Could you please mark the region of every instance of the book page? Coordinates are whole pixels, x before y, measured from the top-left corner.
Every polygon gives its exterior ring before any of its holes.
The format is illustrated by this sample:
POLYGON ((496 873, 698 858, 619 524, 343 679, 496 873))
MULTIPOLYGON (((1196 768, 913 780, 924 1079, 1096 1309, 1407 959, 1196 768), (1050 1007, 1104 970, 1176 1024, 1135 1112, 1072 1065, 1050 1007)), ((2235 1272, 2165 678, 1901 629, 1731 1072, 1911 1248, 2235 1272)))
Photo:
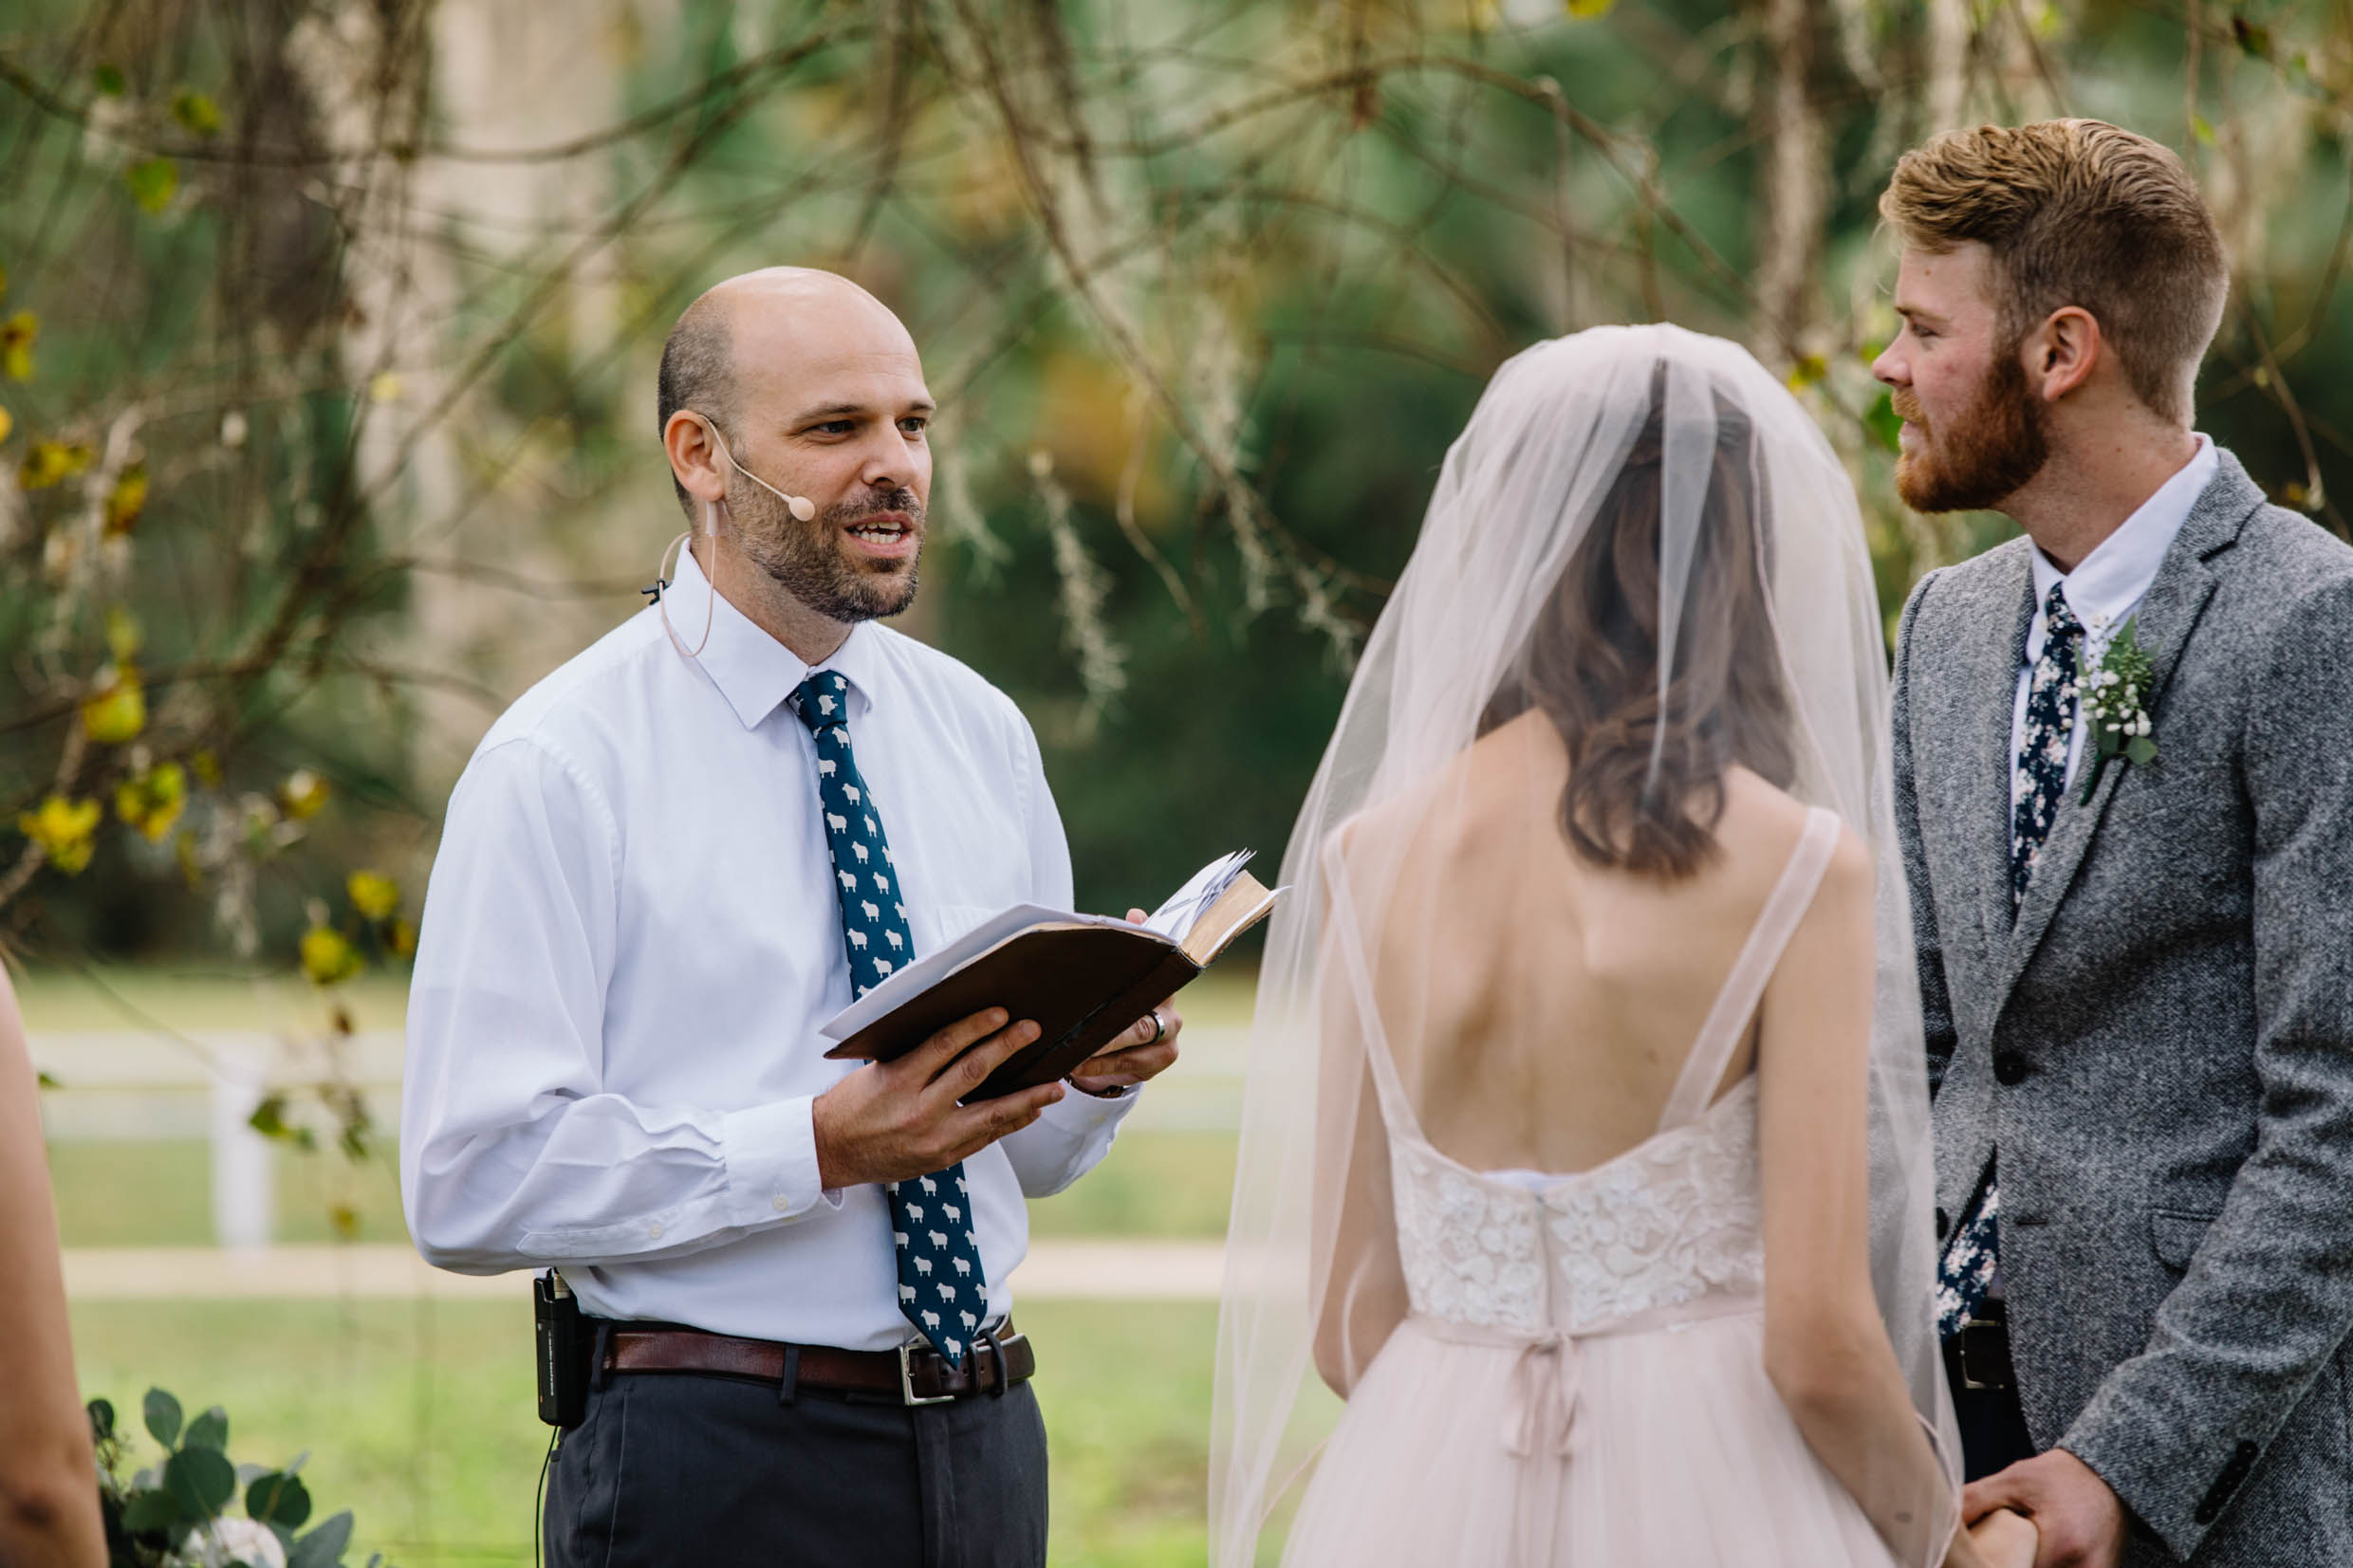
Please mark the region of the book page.
POLYGON ((1255 853, 1245 849, 1224 856, 1205 866, 1147 919, 1144 927, 1175 942, 1183 943, 1200 919, 1244 871, 1255 853))
POLYGON ((1287 888, 1268 890, 1247 872, 1238 872, 1232 883, 1195 922, 1181 945, 1188 957, 1204 969, 1236 939, 1269 913, 1287 888))

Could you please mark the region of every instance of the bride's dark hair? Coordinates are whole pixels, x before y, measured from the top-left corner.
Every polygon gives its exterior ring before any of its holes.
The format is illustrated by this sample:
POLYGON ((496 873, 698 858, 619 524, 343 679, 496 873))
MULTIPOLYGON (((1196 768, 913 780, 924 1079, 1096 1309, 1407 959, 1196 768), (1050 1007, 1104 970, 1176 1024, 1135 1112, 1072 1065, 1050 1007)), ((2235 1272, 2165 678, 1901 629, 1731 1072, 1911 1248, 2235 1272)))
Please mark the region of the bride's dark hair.
POLYGON ((1522 651, 1481 719, 1482 735, 1533 707, 1544 710, 1566 744, 1570 770, 1561 804, 1561 826, 1575 851, 1592 863, 1677 878, 1694 873, 1715 853, 1726 770, 1736 763, 1785 788, 1794 778, 1797 760, 1766 586, 1770 562, 1769 507, 1756 482, 1753 432, 1744 414, 1717 398, 1717 433, 1685 592, 1664 711, 1658 692, 1659 563, 1663 430, 1661 387, 1654 381, 1650 415, 1522 651))

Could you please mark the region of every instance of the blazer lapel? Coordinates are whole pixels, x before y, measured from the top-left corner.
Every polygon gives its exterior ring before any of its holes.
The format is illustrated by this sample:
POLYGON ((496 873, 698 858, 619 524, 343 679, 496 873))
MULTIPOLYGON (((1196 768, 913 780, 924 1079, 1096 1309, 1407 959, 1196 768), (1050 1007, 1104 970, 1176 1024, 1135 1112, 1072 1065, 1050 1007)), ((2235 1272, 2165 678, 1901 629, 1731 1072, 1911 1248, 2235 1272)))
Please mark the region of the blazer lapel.
POLYGON ((1973 642, 1982 661, 1966 673, 1970 730, 1961 750, 1968 763, 1967 784, 1962 798, 1960 849, 1979 895, 1978 917, 1986 954, 1998 972, 2012 928, 2010 831, 2012 812, 2011 780, 2017 766, 2012 737, 2017 678, 2033 613, 2030 554, 2013 551, 2015 569, 2003 572, 1994 588, 1994 606, 1984 618, 1990 635, 1973 642))
MULTIPOLYGON (((2138 640, 2149 655, 2153 671, 2147 710, 2156 717, 2179 657, 2218 581, 2207 560, 2235 541, 2239 528, 2263 500, 2262 493, 2229 452, 2220 452, 2217 473, 2198 496, 2134 618, 2138 640)), ((2081 801, 2081 770, 2067 790, 2022 903, 1997 974, 1995 1017, 2033 955, 2066 895, 2129 766, 2111 762, 2089 802, 2081 801)), ((2092 761, 2087 754, 2080 766, 2088 770, 2092 761)), ((2157 735, 2162 748, 2162 718, 2157 735)))

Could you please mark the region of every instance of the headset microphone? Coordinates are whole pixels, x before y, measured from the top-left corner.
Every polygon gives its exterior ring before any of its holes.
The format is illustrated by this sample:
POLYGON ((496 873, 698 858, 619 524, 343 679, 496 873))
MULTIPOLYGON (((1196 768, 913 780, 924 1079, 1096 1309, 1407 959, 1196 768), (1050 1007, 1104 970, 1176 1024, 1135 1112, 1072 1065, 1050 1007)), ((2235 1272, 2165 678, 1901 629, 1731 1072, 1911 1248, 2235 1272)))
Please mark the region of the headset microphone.
POLYGON ((805 497, 787 494, 737 463, 716 427, 706 422, 714 442, 732 469, 750 478, 782 501, 794 518, 805 523, 814 519, 816 511, 813 503, 805 497))

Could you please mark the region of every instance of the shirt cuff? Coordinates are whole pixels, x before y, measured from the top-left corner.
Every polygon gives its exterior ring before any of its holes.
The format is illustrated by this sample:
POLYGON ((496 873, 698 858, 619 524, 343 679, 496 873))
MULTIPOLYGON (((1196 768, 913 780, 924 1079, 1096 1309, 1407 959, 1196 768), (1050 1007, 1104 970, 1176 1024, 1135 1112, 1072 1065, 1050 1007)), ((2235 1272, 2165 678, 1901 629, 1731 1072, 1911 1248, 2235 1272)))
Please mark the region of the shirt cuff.
POLYGON ((1041 1119, 1072 1135, 1083 1137, 1118 1125, 1140 1099, 1140 1084, 1126 1086, 1113 1096, 1096 1096, 1066 1082, 1065 1096, 1041 1111, 1041 1119))
POLYGON ((803 1097, 724 1114, 721 1118, 721 1143, 728 1182, 728 1206, 732 1223, 748 1227, 804 1217, 823 1203, 837 1210, 843 1204, 842 1190, 820 1186, 813 1123, 813 1097, 803 1097))

